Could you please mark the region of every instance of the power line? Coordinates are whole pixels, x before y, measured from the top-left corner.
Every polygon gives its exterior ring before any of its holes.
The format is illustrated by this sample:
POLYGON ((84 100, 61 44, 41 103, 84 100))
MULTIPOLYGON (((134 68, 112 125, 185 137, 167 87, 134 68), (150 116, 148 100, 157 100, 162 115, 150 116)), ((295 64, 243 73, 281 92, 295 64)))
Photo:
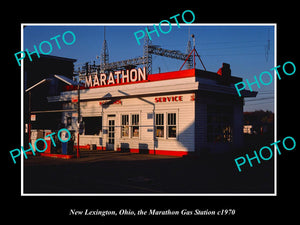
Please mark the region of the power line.
POLYGON ((258 103, 246 104, 246 106, 260 105, 263 104, 274 104, 274 102, 262 102, 258 103))
POLYGON ((264 45, 247 45, 249 46, 245 45, 247 46, 243 45, 238 45, 240 46, 226 46, 222 47, 210 48, 202 48, 200 49, 201 51, 206 50, 210 50, 208 51, 212 50, 227 49, 241 49, 245 48, 258 47, 264 47, 264 45))
POLYGON ((201 56, 227 56, 242 55, 262 55, 265 53, 235 53, 227 54, 222 53, 220 54, 211 54, 205 55, 207 54, 201 54, 201 56))
POLYGON ((245 101, 247 102, 252 102, 265 100, 272 99, 274 100, 274 97, 266 97, 264 98, 251 99, 245 101))
POLYGON ((226 44, 241 43, 260 43, 263 41, 259 40, 253 41, 255 40, 251 41, 242 41, 234 42, 232 41, 228 42, 230 41, 222 42, 201 42, 201 44, 206 45, 213 45, 222 44, 226 44))

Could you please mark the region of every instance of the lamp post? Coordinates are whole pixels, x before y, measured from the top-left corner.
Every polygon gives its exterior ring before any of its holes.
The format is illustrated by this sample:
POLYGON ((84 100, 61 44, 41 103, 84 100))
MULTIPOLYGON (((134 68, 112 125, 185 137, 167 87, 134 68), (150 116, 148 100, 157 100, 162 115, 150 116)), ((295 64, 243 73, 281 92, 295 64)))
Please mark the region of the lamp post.
POLYGON ((29 92, 28 93, 28 112, 29 116, 28 125, 28 143, 30 143, 31 133, 31 90, 43 83, 51 81, 51 79, 47 78, 44 79, 33 85, 25 90, 25 93, 29 92))

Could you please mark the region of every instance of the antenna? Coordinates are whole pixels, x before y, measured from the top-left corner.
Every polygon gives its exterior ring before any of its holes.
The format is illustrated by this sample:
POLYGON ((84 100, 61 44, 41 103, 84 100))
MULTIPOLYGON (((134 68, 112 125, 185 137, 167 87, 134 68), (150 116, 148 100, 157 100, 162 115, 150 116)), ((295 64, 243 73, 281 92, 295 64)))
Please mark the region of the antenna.
POLYGON ((270 47, 270 29, 268 29, 268 36, 267 45, 265 45, 265 56, 266 62, 268 62, 270 47))
POLYGON ((191 36, 193 39, 193 47, 195 50, 195 37, 193 33, 191 36))
MULTIPOLYGON (((190 53, 192 49, 191 47, 190 34, 190 28, 189 26, 188 35, 188 40, 187 45, 186 54, 189 54, 190 53)), ((187 69, 191 69, 193 64, 192 60, 189 60, 187 63, 186 67, 187 69)))
POLYGON ((104 25, 104 39, 102 49, 100 60, 100 67, 104 67, 105 65, 109 63, 109 57, 108 48, 105 35, 106 28, 104 25))
POLYGON ((206 68, 203 63, 200 57, 200 56, 197 51, 195 47, 195 37, 193 33, 191 36, 193 39, 193 48, 192 50, 188 55, 185 60, 183 64, 180 68, 179 70, 183 69, 182 68, 189 59, 191 56, 193 52, 193 57, 194 67, 193 66, 194 70, 196 67, 195 56, 198 55, 196 56, 200 59, 199 60, 201 63, 205 71, 206 71, 206 68))

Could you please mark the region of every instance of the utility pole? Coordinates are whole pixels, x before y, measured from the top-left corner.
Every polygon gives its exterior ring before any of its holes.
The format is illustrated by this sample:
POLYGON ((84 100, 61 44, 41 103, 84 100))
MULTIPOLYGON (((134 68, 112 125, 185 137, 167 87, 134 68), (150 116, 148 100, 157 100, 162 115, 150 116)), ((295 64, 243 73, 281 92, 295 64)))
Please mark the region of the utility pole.
POLYGON ((77 107, 78 119, 78 127, 77 142, 77 159, 79 159, 80 158, 79 149, 80 133, 79 135, 80 131, 80 122, 81 124, 80 117, 80 82, 78 82, 77 89, 77 93, 78 103, 77 105, 78 109, 77 107))

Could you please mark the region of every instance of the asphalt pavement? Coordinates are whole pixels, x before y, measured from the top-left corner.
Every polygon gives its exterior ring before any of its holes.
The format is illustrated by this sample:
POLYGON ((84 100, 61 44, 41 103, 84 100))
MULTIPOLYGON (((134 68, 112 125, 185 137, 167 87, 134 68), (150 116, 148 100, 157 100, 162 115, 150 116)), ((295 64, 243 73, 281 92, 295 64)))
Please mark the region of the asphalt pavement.
POLYGON ((180 157, 156 155, 127 153, 108 151, 81 151, 81 159, 64 159, 43 157, 41 156, 32 156, 24 161, 24 194, 86 194, 90 193, 95 194, 206 194, 249 194, 247 193, 272 194, 274 191, 274 170, 272 160, 247 168, 242 172, 238 172, 234 160, 235 156, 226 155, 192 156, 180 157))

